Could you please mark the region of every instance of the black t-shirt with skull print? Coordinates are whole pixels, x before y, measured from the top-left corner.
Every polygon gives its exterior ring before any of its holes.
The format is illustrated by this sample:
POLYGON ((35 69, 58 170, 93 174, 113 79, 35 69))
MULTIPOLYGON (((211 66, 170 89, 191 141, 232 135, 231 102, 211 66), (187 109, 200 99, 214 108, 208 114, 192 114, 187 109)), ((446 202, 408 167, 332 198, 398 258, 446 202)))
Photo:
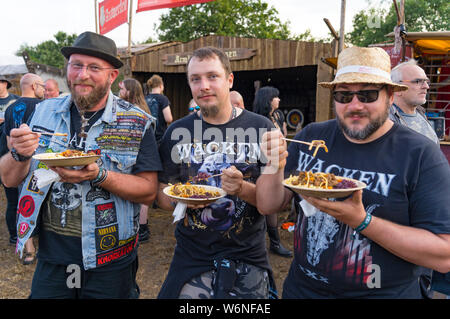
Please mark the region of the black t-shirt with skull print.
MULTIPOLYGON (((182 285, 195 276, 212 269, 214 260, 220 258, 227 258, 241 261, 270 270, 265 245, 265 217, 260 214, 255 207, 235 196, 227 196, 202 209, 187 209, 185 219, 178 222, 175 232, 177 244, 169 273, 160 293, 159 298, 177 298, 182 285)), ((223 125, 211 125, 204 121, 195 113, 187 116, 173 123, 166 132, 160 146, 160 153, 163 169, 159 174, 159 182, 167 184, 183 183, 196 181, 196 176, 205 177, 221 173, 222 170, 233 165, 242 172, 246 181, 255 183, 263 166, 259 144, 262 134, 274 126, 267 118, 245 110, 241 114, 223 125)), ((196 184, 205 184, 220 187, 222 177, 218 176, 196 182, 196 184)))

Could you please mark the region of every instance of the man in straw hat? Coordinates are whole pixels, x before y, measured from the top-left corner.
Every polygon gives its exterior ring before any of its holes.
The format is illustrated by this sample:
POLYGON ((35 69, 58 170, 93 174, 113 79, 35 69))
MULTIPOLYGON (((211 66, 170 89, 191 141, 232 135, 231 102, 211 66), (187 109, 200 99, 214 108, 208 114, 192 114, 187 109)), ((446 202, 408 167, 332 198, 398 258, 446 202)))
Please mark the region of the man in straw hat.
POLYGON ((333 82, 318 84, 332 90, 336 119, 308 125, 294 139, 303 141, 324 140, 329 152, 320 150, 315 157, 307 145, 291 143, 288 150, 280 132, 269 132, 264 135, 262 148, 270 163, 265 169, 273 174, 263 174, 257 182, 257 207, 262 214, 278 211, 287 205, 294 195, 296 205, 300 212, 294 235, 295 257, 283 287, 283 298, 422 298, 418 278, 421 266, 447 273, 450 268, 450 169, 443 155, 431 140, 400 125, 393 123, 388 117, 388 110, 393 101, 393 92, 407 89, 402 85, 393 83, 390 78, 390 58, 381 48, 366 48, 352 47, 342 51, 338 58, 337 74, 333 82), (299 171, 331 173, 364 182, 368 187, 356 191, 348 198, 316 198, 295 193, 282 185, 283 178, 293 174, 298 175, 299 171))
POLYGON ((67 81, 71 94, 62 98, 47 99, 37 106, 29 125, 24 124, 10 131, 11 151, 2 157, 0 164, 1 178, 8 187, 23 185, 19 198, 18 213, 18 237, 17 250, 21 253, 25 242, 40 221, 38 261, 31 288, 31 298, 126 298, 135 297, 138 291, 135 281, 137 266, 137 250, 140 204, 148 205, 154 200, 157 190, 157 172, 161 167, 155 140, 148 116, 140 108, 114 96, 111 92, 111 85, 117 77, 122 63, 117 57, 117 47, 112 39, 90 32, 80 34, 71 47, 64 47, 60 50, 67 59, 67 81), (68 167, 48 167, 32 157, 34 153, 59 152, 73 149, 85 152, 91 151, 100 156, 96 162, 83 166, 71 167, 78 164, 69 159, 68 167), (43 176, 51 182, 46 185, 38 176, 43 176), (44 168, 44 173, 36 174, 39 168, 44 168), (63 133, 67 136, 51 135, 54 133, 63 133))

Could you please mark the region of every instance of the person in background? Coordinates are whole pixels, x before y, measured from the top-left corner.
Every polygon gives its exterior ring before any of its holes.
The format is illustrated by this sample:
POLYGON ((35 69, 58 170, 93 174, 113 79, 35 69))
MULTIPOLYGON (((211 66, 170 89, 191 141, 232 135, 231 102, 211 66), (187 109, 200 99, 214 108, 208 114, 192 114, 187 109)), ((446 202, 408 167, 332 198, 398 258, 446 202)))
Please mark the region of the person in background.
MULTIPOLYGON (((11 150, 10 137, 11 130, 15 128, 19 128, 21 124, 28 122, 35 109, 36 105, 41 102, 44 96, 44 84, 42 78, 36 74, 28 73, 23 75, 20 81, 22 96, 15 101, 5 112, 5 118, 4 133, 7 139, 8 150, 11 150)), ((5 191, 8 201, 6 215, 8 228, 12 228, 13 224, 15 229, 13 233, 17 233, 17 228, 16 219, 18 204, 19 189, 15 187, 11 188, 5 187, 5 191)), ((34 263, 36 256, 36 249, 34 245, 33 238, 35 236, 31 236, 25 243, 25 251, 22 263, 26 265, 34 263)))
MULTIPOLYGON (((399 64, 391 70, 391 78, 394 83, 402 83, 408 86, 408 90, 404 92, 398 92, 394 93, 394 102, 390 109, 390 118, 395 122, 404 125, 429 138, 439 145, 439 140, 435 131, 427 119, 425 111, 422 105, 426 103, 426 96, 430 86, 430 81, 422 68, 418 66, 416 60, 413 59, 399 64)), ((434 271, 430 274, 431 270, 425 270, 425 274, 421 276, 421 282, 427 291, 430 285, 434 290, 450 295, 450 273, 444 274, 434 271)))
POLYGON ((390 108, 390 119, 396 123, 402 124, 420 133, 429 138, 439 145, 439 140, 433 128, 426 118, 425 109, 421 106, 426 103, 426 98, 427 92, 430 87, 430 81, 422 68, 418 66, 416 60, 412 59, 399 64, 391 70, 391 78, 394 83, 400 83, 407 86, 408 90, 394 93, 394 102, 390 108))
MULTIPOLYGON (((279 90, 270 86, 266 86, 261 88, 256 92, 253 104, 253 112, 257 113, 268 118, 277 128, 281 130, 283 129, 283 125, 278 119, 274 117, 274 111, 278 109, 279 105, 279 90)), ((270 245, 269 247, 270 251, 283 257, 292 257, 292 252, 284 247, 281 242, 278 226, 278 214, 271 214, 266 216, 267 231, 270 241, 270 245)), ((284 136, 286 132, 282 131, 284 136)))
POLYGON ((60 93, 59 90, 59 86, 57 81, 53 79, 49 79, 45 81, 45 86, 44 99, 53 98, 59 97, 60 93))
MULTIPOLYGON (((137 106, 147 113, 150 114, 149 108, 145 100, 145 97, 143 93, 142 85, 136 80, 132 78, 128 78, 119 83, 119 97, 137 106)), ((139 239, 139 243, 148 242, 150 235, 150 231, 148 225, 148 218, 149 206, 147 205, 141 204, 140 212, 139 239)), ((151 119, 153 128, 156 120, 153 115, 151 119)))
POLYGON ((160 148, 160 152, 163 169, 159 175, 160 187, 157 201, 159 206, 167 210, 173 210, 176 202, 162 191, 170 184, 183 183, 220 172, 221 176, 202 179, 199 183, 222 188, 228 195, 208 205, 188 205, 184 218, 177 223, 175 234, 177 242, 169 271, 159 293, 158 298, 268 298, 273 296, 275 286, 265 244, 265 218, 255 209, 255 182, 259 175, 263 164, 259 155, 259 142, 261 131, 273 128, 273 124, 266 118, 255 113, 232 106, 229 95, 234 78, 228 57, 219 48, 205 47, 194 51, 187 64, 187 79, 194 99, 202 111, 185 116, 173 123, 165 133, 160 148), (244 143, 254 146, 254 151, 241 147, 244 143), (242 130, 251 134, 243 137, 242 130))
POLYGON ((16 100, 20 97, 16 95, 8 92, 8 91, 12 85, 12 84, 5 76, 1 75, 0 76, 0 126, 4 121, 4 113, 9 106, 10 105, 16 100))
POLYGON ((188 105, 188 114, 191 114, 195 112, 199 112, 200 111, 200 107, 197 104, 194 99, 191 99, 188 105))
POLYGON ((339 55, 336 75, 334 81, 318 83, 332 91, 336 119, 309 124, 293 138, 300 141, 324 140, 329 152, 320 149, 315 157, 307 145, 291 142, 288 149, 280 131, 269 132, 263 136, 261 148, 269 163, 257 182, 257 198, 258 208, 262 214, 270 214, 288 205, 293 197, 299 209, 299 216, 294 233, 294 259, 283 287, 283 298, 396 298, 407 299, 424 298, 419 281, 422 266, 445 273, 450 270, 450 168, 444 155, 430 139, 389 119, 389 109, 393 102, 395 92, 407 90, 407 86, 392 82, 390 77, 391 63, 389 55, 381 48, 350 47, 343 50, 339 55), (283 185, 283 179, 305 171, 330 173, 364 182, 368 187, 353 192, 349 197, 324 199, 299 194, 283 185))
POLYGON ((163 135, 167 128, 167 126, 171 124, 173 120, 169 99, 163 94, 164 90, 164 84, 163 80, 160 76, 155 74, 147 82, 147 86, 151 92, 145 98, 150 110, 152 115, 156 118, 156 124, 155 137, 158 144, 159 145, 163 135))
POLYGON ((245 109, 245 107, 242 95, 237 91, 233 90, 234 91, 230 91, 230 99, 233 106, 243 109, 245 109))
POLYGON ((17 252, 21 254, 25 243, 40 220, 38 260, 32 282, 30 298, 137 298, 140 292, 136 282, 139 217, 140 204, 149 205, 155 198, 158 188, 157 173, 161 168, 156 142, 150 124, 149 116, 138 107, 113 95, 110 87, 116 79, 123 64, 117 57, 117 48, 113 40, 93 32, 84 32, 77 37, 72 46, 61 47, 61 52, 68 61, 66 79, 71 95, 61 98, 44 100, 36 108, 30 122, 10 131, 11 151, 0 159, 0 174, 3 181, 9 188, 23 184, 19 198, 18 233, 17 252), (94 153, 100 156, 98 160, 81 168, 44 166, 32 155, 47 152, 61 152, 69 149, 94 153), (59 180, 38 189, 34 173, 40 168, 49 169, 45 174, 59 176, 59 180), (80 280, 77 284, 73 282, 74 270, 80 280), (54 132, 61 133, 68 136, 46 135, 54 132))
MULTIPOLYGON (((7 108, 17 100, 19 96, 9 93, 8 91, 12 85, 10 81, 4 76, 0 74, 0 156, 2 156, 8 152, 8 149, 6 140, 6 136, 4 133, 4 126, 5 112, 7 108)), ((9 195, 7 193, 8 191, 5 187, 5 196, 7 197, 8 201, 6 213, 6 222, 9 233, 9 244, 14 245, 17 240, 17 236, 15 218, 15 212, 8 211, 15 205, 9 206, 17 200, 12 198, 13 194, 9 195), (11 204, 9 197, 11 198, 11 204)))

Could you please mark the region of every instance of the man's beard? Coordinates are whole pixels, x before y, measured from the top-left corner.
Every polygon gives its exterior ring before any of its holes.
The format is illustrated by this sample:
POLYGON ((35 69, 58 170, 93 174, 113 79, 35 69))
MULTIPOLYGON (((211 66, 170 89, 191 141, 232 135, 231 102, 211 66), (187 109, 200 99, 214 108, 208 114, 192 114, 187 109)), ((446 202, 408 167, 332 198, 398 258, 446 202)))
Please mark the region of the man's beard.
POLYGON ((207 118, 210 117, 214 117, 219 113, 219 109, 217 105, 212 105, 214 106, 204 107, 200 106, 201 113, 203 117, 207 118))
MULTIPOLYGON (((344 122, 338 115, 336 116, 339 126, 346 135, 351 138, 357 140, 361 141, 366 139, 378 130, 385 122, 389 116, 389 101, 387 101, 385 111, 379 116, 377 118, 371 119, 369 123, 364 128, 359 130, 353 129, 347 126, 344 122)), ((344 117, 351 116, 355 115, 368 117, 370 115, 366 112, 347 112, 349 113, 344 113, 344 117)))
POLYGON ((76 81, 73 83, 67 78, 67 84, 71 93, 73 101, 80 111, 81 110, 88 111, 92 108, 96 106, 105 96, 109 92, 110 88, 109 82, 105 81, 104 85, 97 85, 97 86, 89 81, 76 81), (78 94, 75 89, 75 85, 79 84, 91 85, 93 88, 92 92, 87 95, 83 96, 78 94))

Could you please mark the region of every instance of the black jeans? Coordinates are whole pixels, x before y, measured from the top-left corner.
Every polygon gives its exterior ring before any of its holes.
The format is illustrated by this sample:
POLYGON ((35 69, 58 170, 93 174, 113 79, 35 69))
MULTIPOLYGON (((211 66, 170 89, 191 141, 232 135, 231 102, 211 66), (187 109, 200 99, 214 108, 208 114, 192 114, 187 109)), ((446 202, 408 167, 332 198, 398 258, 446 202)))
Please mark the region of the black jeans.
POLYGON ((17 214, 17 209, 19 193, 18 192, 18 188, 10 188, 4 187, 7 200, 7 204, 6 215, 5 213, 7 227, 10 235, 10 240, 14 240, 15 241, 17 237, 17 220, 16 222, 17 214))
POLYGON ((32 282, 31 293, 29 299, 106 299, 135 299, 139 297, 139 288, 136 282, 136 276, 138 265, 138 257, 132 263, 120 268, 116 267, 113 271, 108 271, 107 269, 97 270, 86 270, 79 266, 80 284, 79 288, 74 283, 73 276, 77 275, 73 268, 70 268, 66 265, 58 265, 49 263, 38 259, 32 282))

